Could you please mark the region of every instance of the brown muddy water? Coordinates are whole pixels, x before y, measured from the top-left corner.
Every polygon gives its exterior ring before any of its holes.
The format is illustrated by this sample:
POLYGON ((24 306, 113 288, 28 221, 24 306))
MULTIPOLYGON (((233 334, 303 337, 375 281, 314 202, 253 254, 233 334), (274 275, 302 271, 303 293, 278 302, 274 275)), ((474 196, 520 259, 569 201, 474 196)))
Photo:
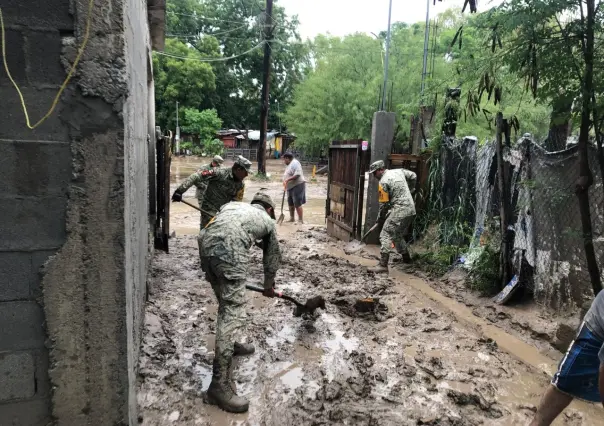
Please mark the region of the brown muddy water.
MULTIPOLYGON (((256 344, 254 356, 237 359, 234 374, 238 393, 250 398, 250 411, 243 415, 228 414, 204 402, 204 393, 210 382, 215 337, 216 301, 209 285, 200 275, 196 238, 199 216, 173 208, 172 220, 178 236, 170 240, 170 254, 157 253, 154 260, 140 367, 139 403, 141 425, 225 425, 524 425, 528 424, 558 360, 547 357, 534 347, 473 314, 470 308, 437 292, 422 278, 391 270, 391 276, 375 276, 366 272, 365 266, 376 263, 375 247, 368 247, 356 256, 344 255, 343 245, 327 236, 323 226, 285 224, 279 228, 284 261, 277 277, 277 287, 304 300, 320 293, 327 299, 327 309, 310 318, 293 318, 291 305, 248 292, 246 339, 256 344), (374 297, 374 304, 358 304, 358 299, 374 297)), ((604 413, 599 406, 575 401, 554 425, 601 425, 604 413)), ((249 271, 250 283, 258 284, 262 281, 261 251, 254 249, 249 271)), ((324 184, 317 184, 315 197, 324 204, 324 184)), ((278 182, 262 183, 275 193, 280 190, 278 182)), ((249 182, 249 186, 260 188, 260 184, 249 182)))
MULTIPOLYGON (((306 191, 307 203, 304 207, 305 220, 306 224, 321 225, 325 223, 325 206, 327 178, 319 175, 315 181, 311 181, 312 167, 304 167, 305 176, 308 182, 306 191)), ((270 182, 258 181, 247 178, 245 182, 246 186, 244 194, 244 201, 250 201, 255 193, 262 188, 271 196, 277 205, 277 218, 281 211, 281 207, 283 191, 280 183, 285 167, 282 160, 268 159, 267 164, 267 173, 271 175, 270 182)), ((175 231, 177 235, 197 235, 199 231, 199 213, 190 207, 182 203, 171 203, 171 232, 175 231)), ((177 157, 172 160, 171 169, 171 192, 175 190, 177 186, 202 165, 209 163, 209 159, 189 156, 191 157, 177 157)), ((185 192, 185 198, 190 202, 195 203, 195 189, 194 187, 185 192)), ((286 221, 289 217, 287 199, 285 199, 284 210, 286 221)), ((257 163, 253 163, 253 170, 257 170, 257 163)), ((225 166, 230 166, 233 162, 227 161, 225 166)))

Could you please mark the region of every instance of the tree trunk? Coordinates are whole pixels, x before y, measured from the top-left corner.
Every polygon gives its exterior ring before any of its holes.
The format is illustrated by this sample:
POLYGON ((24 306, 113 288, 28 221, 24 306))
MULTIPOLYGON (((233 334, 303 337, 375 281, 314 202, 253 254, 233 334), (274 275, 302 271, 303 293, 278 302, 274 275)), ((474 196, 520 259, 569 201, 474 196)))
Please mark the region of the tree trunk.
POLYGON ((572 104, 573 99, 563 96, 553 102, 551 115, 550 116, 550 127, 545 148, 549 151, 557 151, 564 150, 571 130, 570 123, 572 104))
POLYGON ((602 289, 601 278, 593 244, 593 236, 589 197, 589 189, 593 182, 593 175, 589 166, 588 153, 589 133, 591 122, 593 86, 594 42, 595 0, 586 0, 587 9, 586 40, 584 56, 585 60, 585 67, 582 85, 582 96, 581 121, 578 145, 579 155, 579 175, 575 188, 579 203, 584 245, 588 270, 593 290, 596 296, 602 289))

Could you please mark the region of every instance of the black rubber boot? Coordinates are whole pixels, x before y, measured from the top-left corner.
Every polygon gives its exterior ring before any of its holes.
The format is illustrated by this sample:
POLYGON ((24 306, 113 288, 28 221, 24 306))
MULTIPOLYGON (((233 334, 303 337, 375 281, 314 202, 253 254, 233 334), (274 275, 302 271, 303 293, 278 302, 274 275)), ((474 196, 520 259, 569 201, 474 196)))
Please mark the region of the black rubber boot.
POLYGON ((249 407, 249 402, 244 398, 237 396, 230 382, 229 374, 231 361, 223 361, 222 365, 216 357, 214 360, 212 381, 208 389, 207 394, 208 402, 213 405, 216 405, 224 411, 234 413, 243 413, 248 411, 249 407))
POLYGON ((368 272, 379 273, 387 273, 388 271, 388 266, 389 254, 382 254, 379 262, 376 266, 367 268, 368 272))
POLYGON ((253 354, 255 352, 255 348, 253 344, 237 343, 237 341, 234 345, 234 355, 237 356, 244 356, 253 354))

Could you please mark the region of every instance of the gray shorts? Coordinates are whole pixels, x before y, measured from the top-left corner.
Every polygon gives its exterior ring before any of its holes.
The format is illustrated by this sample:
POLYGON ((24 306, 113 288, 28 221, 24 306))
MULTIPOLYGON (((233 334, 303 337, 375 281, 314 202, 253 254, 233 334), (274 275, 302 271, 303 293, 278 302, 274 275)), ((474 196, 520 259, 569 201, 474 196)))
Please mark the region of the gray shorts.
POLYGON ((291 207, 296 207, 296 208, 300 207, 306 203, 305 192, 305 183, 300 183, 302 184, 297 185, 291 189, 288 190, 288 205, 291 207))

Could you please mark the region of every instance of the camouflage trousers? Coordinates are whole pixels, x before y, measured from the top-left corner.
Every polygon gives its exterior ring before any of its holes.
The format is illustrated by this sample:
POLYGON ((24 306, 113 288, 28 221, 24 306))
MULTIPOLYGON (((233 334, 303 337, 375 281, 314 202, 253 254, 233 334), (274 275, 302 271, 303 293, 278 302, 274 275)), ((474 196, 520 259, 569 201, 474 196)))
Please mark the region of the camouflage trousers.
POLYGON ((405 241, 405 235, 413 221, 415 217, 415 215, 404 216, 400 214, 394 214, 394 211, 386 220, 379 237, 381 246, 380 252, 382 255, 401 254, 408 253, 408 247, 405 241))
POLYGON ((215 353, 215 358, 222 365, 228 366, 231 361, 233 356, 235 342, 237 342, 240 335, 245 326, 246 319, 245 304, 246 299, 245 280, 230 280, 225 278, 225 272, 231 266, 220 259, 213 257, 201 257, 201 267, 205 274, 206 278, 210 283, 218 301, 219 306, 217 315, 215 353))

